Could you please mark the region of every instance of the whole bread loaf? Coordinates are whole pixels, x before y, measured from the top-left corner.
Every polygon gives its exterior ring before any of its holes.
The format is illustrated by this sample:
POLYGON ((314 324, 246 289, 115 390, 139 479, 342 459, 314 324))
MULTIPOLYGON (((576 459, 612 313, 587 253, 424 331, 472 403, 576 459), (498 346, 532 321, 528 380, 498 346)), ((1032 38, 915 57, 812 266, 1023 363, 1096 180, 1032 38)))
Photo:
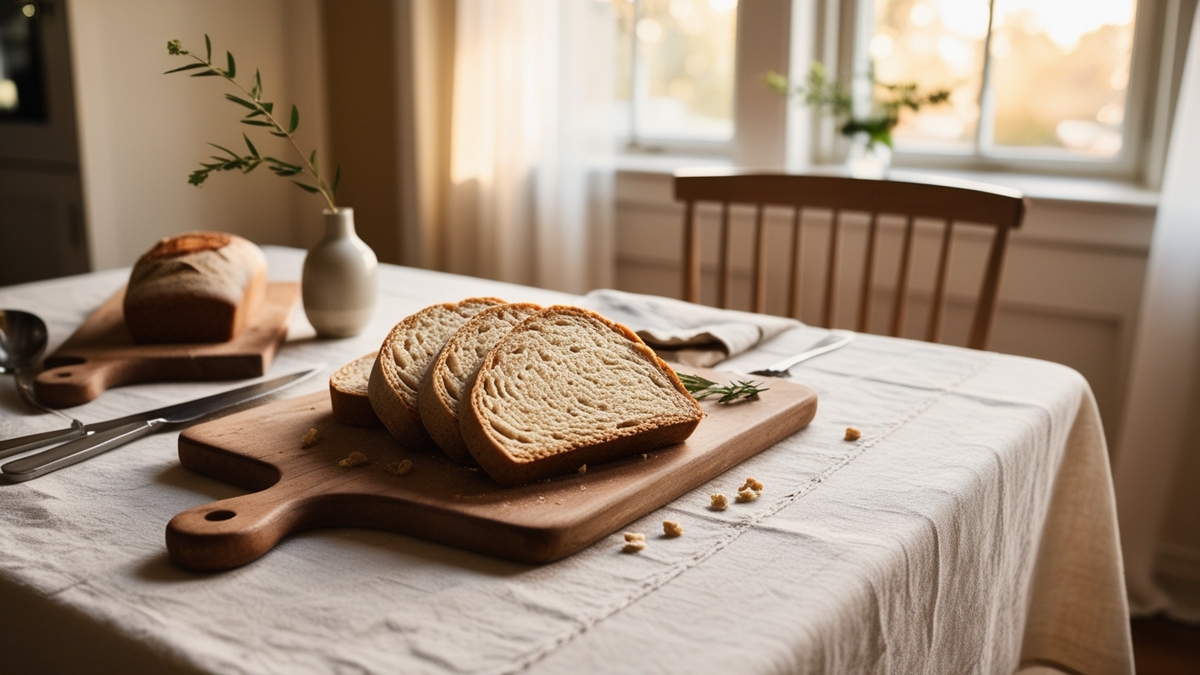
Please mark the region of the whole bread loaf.
POLYGON ((458 418, 460 401, 467 391, 468 382, 495 344, 518 324, 542 308, 532 303, 514 303, 490 307, 480 312, 465 323, 451 336, 427 371, 419 389, 418 404, 422 424, 436 443, 456 462, 469 463, 474 462, 462 438, 458 418))
POLYGON ((368 387, 370 374, 378 354, 373 352, 357 359, 343 366, 333 373, 329 382, 331 404, 334 418, 344 424, 369 427, 382 427, 383 425, 371 406, 368 395, 368 387))
POLYGON ((574 307, 554 307, 538 312, 518 325, 491 350, 476 374, 468 396, 459 409, 460 428, 467 448, 482 468, 500 485, 515 486, 619 457, 681 442, 692 434, 704 414, 669 367, 631 331, 592 312, 574 307))
POLYGON ((447 303, 430 306, 403 319, 389 333, 383 342, 371 372, 368 385, 368 396, 373 410, 393 437, 408 447, 415 449, 435 446, 421 422, 418 404, 418 392, 426 371, 445 343, 462 324, 481 311, 504 302, 495 298, 470 298, 457 303, 447 303))
POLYGON ((124 298, 124 319, 133 341, 146 344, 169 343, 209 343, 230 341, 239 335, 262 304, 266 286, 266 258, 258 247, 246 239, 224 232, 188 232, 159 241, 136 262, 124 298))

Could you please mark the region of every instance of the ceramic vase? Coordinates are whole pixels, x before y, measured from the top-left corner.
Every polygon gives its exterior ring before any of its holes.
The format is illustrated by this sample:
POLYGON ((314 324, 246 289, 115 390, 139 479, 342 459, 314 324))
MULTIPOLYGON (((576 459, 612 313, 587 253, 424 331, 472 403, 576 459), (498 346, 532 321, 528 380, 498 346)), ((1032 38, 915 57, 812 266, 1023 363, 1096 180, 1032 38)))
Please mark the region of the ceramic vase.
POLYGON ((352 208, 324 210, 325 234, 321 241, 308 251, 303 267, 302 278, 302 297, 306 316, 320 338, 342 338, 356 336, 371 319, 377 296, 377 259, 373 251, 356 235, 352 208))
POLYGON ((872 142, 868 134, 861 132, 853 135, 846 163, 848 173, 852 178, 881 179, 886 177, 892 159, 892 149, 883 142, 872 142))

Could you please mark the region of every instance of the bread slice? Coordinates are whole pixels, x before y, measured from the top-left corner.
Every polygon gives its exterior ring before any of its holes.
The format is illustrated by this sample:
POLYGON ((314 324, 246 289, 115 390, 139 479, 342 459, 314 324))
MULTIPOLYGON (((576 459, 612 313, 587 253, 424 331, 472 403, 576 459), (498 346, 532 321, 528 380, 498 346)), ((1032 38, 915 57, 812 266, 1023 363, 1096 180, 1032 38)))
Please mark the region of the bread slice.
POLYGON ((334 418, 341 423, 354 426, 373 427, 382 427, 383 425, 371 406, 368 396, 368 386, 370 374, 378 354, 374 352, 363 356, 339 368, 330 378, 329 384, 332 409, 334 418))
POLYGON ((368 386, 368 397, 374 411, 391 435, 403 444, 415 450, 435 446, 420 421, 418 405, 418 391, 425 372, 449 337, 465 322, 480 311, 504 302, 495 298, 470 298, 457 303, 447 303, 431 306, 417 312, 398 323, 384 340, 370 375, 368 386))
POLYGON ((491 350, 476 374, 468 397, 459 410, 460 428, 469 451, 484 470, 502 486, 515 486, 630 454, 680 442, 692 433, 704 415, 701 408, 685 389, 672 370, 630 330, 589 311, 572 307, 553 307, 537 313, 517 326, 491 350))
POLYGON ((469 381, 492 348, 519 323, 543 308, 532 303, 516 303, 491 307, 480 312, 460 327, 446 343, 431 366, 427 371, 419 389, 418 402, 422 424, 439 447, 457 463, 473 463, 473 459, 462 439, 458 418, 460 399, 466 394, 469 381))

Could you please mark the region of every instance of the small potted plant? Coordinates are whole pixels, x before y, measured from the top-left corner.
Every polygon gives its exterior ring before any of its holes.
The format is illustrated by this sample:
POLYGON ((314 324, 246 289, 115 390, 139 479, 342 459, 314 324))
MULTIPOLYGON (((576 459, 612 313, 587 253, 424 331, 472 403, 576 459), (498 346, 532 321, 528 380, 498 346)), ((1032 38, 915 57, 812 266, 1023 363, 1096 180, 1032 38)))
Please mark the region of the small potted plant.
POLYGON ((832 115, 839 124, 839 132, 853 142, 847 164, 852 177, 882 178, 890 162, 892 143, 892 131, 898 123, 900 112, 905 109, 917 111, 924 106, 941 104, 949 101, 950 91, 946 89, 921 91, 916 83, 887 84, 876 81, 873 67, 867 72, 872 92, 871 112, 865 117, 855 117, 853 98, 848 88, 836 80, 829 77, 822 63, 814 62, 809 71, 805 83, 792 88, 786 77, 772 70, 764 76, 764 84, 782 95, 801 97, 804 103, 818 112, 832 115))
POLYGON ((242 132, 248 154, 241 154, 218 144, 209 143, 223 154, 213 156, 189 175, 188 183, 200 187, 213 172, 236 171, 246 174, 263 165, 278 176, 288 179, 307 192, 321 195, 328 208, 324 211, 326 230, 324 238, 306 254, 302 276, 302 297, 307 318, 321 337, 348 337, 358 334, 371 318, 377 293, 377 259, 372 250, 356 235, 352 209, 335 205, 335 196, 340 178, 340 166, 329 184, 319 173, 316 150, 305 156, 294 136, 300 121, 299 110, 293 104, 285 124, 274 114, 275 104, 264 100, 261 76, 257 69, 248 89, 235 79, 237 72, 235 58, 228 51, 224 69, 213 63, 211 39, 205 34, 206 53, 203 57, 184 49, 179 40, 170 40, 167 46, 169 55, 191 58, 192 62, 165 73, 189 72, 192 77, 221 77, 240 91, 241 95, 226 93, 225 98, 246 112, 239 122, 288 141, 298 158, 297 164, 260 153, 247 134, 242 132))

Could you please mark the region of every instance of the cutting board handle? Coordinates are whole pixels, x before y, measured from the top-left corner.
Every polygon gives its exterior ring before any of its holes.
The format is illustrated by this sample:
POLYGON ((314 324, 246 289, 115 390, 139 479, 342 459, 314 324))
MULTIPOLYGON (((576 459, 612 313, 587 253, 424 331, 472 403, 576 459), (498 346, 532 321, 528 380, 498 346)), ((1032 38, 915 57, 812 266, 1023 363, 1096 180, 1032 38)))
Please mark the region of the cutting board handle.
POLYGON ((278 483, 266 490, 203 505, 180 513, 170 520, 166 529, 166 543, 171 558, 178 566, 197 571, 220 571, 243 565, 261 557, 286 536, 302 526, 307 508, 306 500, 295 497, 278 483))
POLYGON ((77 406, 91 401, 108 389, 138 380, 146 363, 141 359, 118 360, 94 359, 81 359, 76 362, 46 369, 35 377, 34 386, 37 397, 43 404, 57 408, 77 406))

